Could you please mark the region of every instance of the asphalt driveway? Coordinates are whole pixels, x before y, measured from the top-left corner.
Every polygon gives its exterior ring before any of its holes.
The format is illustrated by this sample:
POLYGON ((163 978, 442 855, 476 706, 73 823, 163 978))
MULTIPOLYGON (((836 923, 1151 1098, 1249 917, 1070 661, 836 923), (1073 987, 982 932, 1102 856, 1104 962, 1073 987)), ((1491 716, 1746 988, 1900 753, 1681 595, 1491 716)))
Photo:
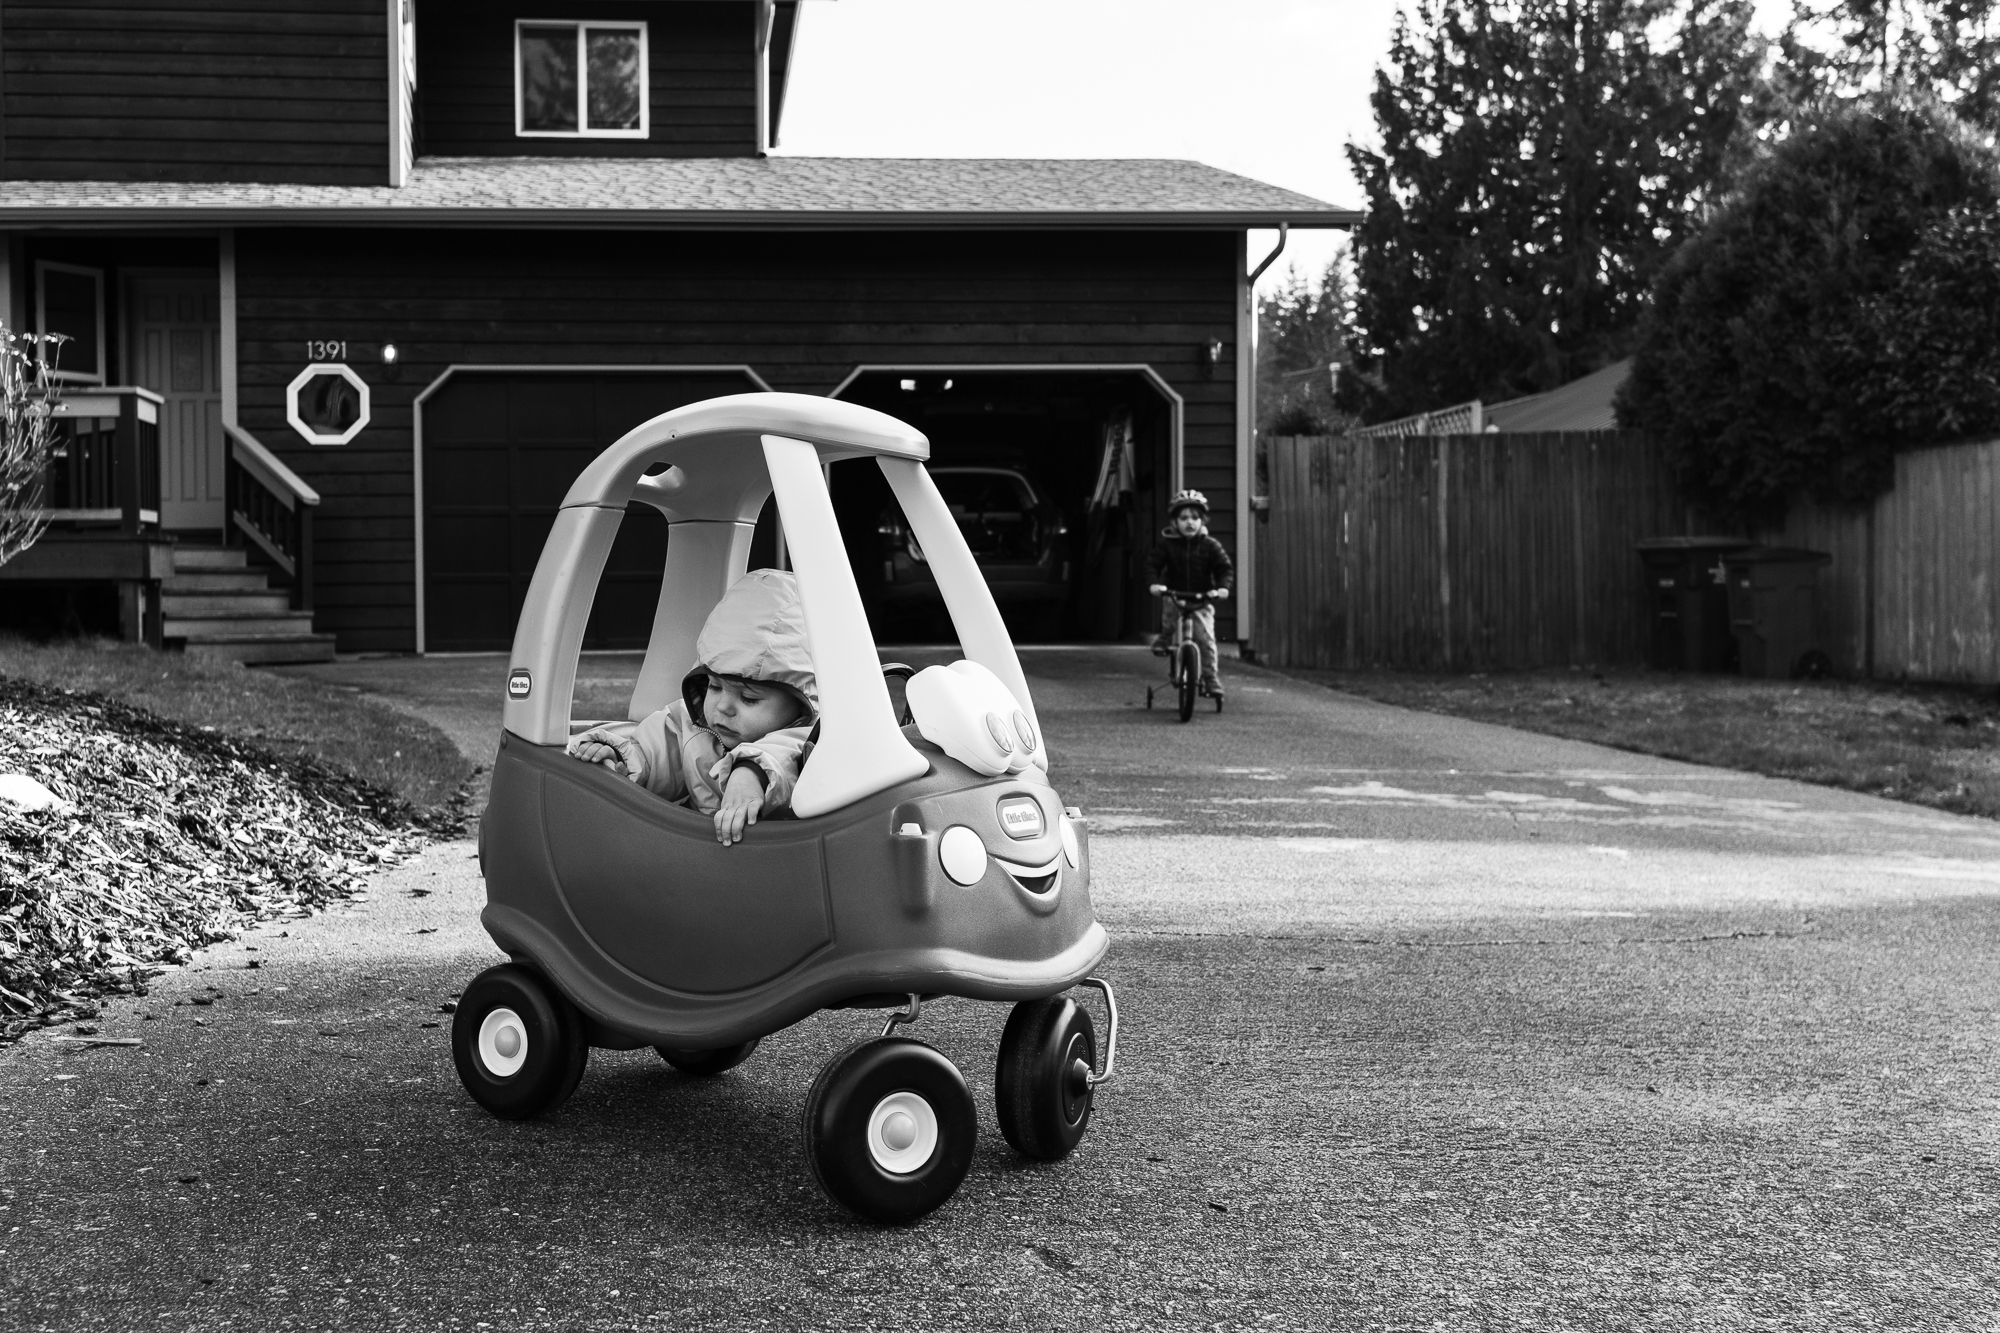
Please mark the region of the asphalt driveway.
MULTIPOLYGON (((1181 725, 1141 705, 1153 658, 1107 649, 1026 653, 1062 791, 1092 816, 1098 904, 1127 1021, 1119 1070, 1077 1155, 1054 1167, 1022 1164, 1001 1141, 988 1114, 1000 1008, 952 1001, 927 1011, 918 1031, 961 1063, 987 1116, 972 1173, 959 1197, 916 1228, 886 1232, 850 1221, 809 1184, 797 1113, 817 1065, 868 1026, 864 1016, 828 1013, 775 1037, 742 1069, 710 1082, 679 1077, 649 1053, 597 1053, 579 1094, 554 1118, 519 1126, 487 1119, 455 1086, 439 1007, 497 954, 475 924, 482 893, 468 843, 443 844, 380 879, 365 902, 212 949, 97 1025, 142 1047, 85 1048, 44 1033, 0 1055, 0 1326, 27 1328, 1347 1328, 1995 1328, 2000 1275, 2000 827, 1980 821, 1388 708, 1242 667, 1224 712, 1181 725)), ((492 744, 505 663, 498 657, 343 663, 313 670, 430 715, 476 753, 492 744)), ((615 714, 632 658, 585 658, 585 711, 615 714)))

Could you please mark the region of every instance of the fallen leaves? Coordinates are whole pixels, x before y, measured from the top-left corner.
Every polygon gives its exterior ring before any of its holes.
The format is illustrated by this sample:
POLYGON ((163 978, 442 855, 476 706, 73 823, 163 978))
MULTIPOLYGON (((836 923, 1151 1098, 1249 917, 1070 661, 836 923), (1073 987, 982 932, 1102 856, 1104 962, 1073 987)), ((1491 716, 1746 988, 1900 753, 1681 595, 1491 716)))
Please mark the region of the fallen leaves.
POLYGON ((0 772, 26 772, 63 799, 63 807, 28 812, 0 802, 0 1041, 52 1021, 94 1015, 94 998, 115 993, 143 994, 145 977, 261 920, 308 913, 363 888, 367 875, 416 851, 435 830, 402 800, 308 759, 279 759, 226 736, 176 723, 99 696, 0 678, 0 772))

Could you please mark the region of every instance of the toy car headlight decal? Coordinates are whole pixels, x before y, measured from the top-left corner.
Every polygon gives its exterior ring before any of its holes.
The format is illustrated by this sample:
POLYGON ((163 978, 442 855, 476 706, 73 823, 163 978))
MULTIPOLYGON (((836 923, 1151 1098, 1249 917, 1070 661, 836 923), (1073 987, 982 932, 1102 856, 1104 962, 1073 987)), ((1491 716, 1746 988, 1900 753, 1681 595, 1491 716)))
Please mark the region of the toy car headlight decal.
POLYGON ((985 716, 985 724, 998 750, 1004 755, 1011 754, 1014 748, 1014 743, 1008 733, 1006 725, 996 712, 988 712, 985 716))
POLYGON ((1036 747, 1036 739, 1032 727, 1024 713, 1017 710, 1012 717, 1013 728, 1024 753, 1032 754, 1036 747))
POLYGON ((1071 868, 1080 868, 1080 850, 1075 825, 1066 813, 1058 819, 1058 829, 1064 855, 1071 868))
POLYGON ((1013 839, 1026 839, 1040 837, 1045 831, 1046 827, 1040 805, 1033 797, 1017 796, 1001 800, 997 806, 1001 828, 1013 839))
POLYGON ((979 882, 986 875, 988 858, 984 844, 976 832, 965 825, 955 825, 946 830, 939 840, 939 861, 946 874, 956 883, 969 887, 979 882))

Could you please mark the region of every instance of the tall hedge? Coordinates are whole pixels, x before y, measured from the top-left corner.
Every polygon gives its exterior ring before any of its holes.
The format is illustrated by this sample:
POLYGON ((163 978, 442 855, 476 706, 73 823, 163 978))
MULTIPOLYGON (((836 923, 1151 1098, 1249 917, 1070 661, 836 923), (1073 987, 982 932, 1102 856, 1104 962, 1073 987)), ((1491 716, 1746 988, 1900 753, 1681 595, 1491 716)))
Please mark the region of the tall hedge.
MULTIPOLYGON (((1983 216, 2000 203, 2000 161, 1991 145, 1934 104, 1890 97, 1833 107, 1812 116, 1750 169, 1704 228, 1673 255, 1654 284, 1651 307, 1641 322, 1632 373, 1619 399, 1620 422, 1663 434, 1690 496, 1728 514, 1769 517, 1798 494, 1837 502, 1862 503, 1889 488, 1896 450, 1927 443, 1956 416, 1943 410, 1931 422, 1884 406, 1909 400, 1904 382, 1917 368, 1910 358, 1886 355, 1882 341, 1884 315, 1927 298, 1894 296, 1924 276, 1905 267, 1927 242, 1925 274, 1934 272, 1953 243, 1950 218, 1983 216)), ((1976 355, 2000 356, 1991 343, 1976 355)))
POLYGON ((1866 302, 1854 326, 1838 342, 1837 354, 1845 356, 1862 419, 1874 437, 1906 445, 2000 435, 2000 207, 1967 206, 1954 209, 1928 226, 1884 293, 1866 302))

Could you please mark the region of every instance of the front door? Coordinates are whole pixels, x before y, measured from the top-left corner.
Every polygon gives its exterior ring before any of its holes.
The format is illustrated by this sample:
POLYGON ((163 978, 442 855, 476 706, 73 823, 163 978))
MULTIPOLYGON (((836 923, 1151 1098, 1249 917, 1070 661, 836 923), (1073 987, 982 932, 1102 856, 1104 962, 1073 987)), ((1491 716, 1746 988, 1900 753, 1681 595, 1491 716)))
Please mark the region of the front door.
POLYGON ((130 340, 134 383, 164 396, 160 425, 162 526, 170 530, 221 530, 223 526, 223 449, 218 278, 212 273, 132 278, 129 290, 130 340))

